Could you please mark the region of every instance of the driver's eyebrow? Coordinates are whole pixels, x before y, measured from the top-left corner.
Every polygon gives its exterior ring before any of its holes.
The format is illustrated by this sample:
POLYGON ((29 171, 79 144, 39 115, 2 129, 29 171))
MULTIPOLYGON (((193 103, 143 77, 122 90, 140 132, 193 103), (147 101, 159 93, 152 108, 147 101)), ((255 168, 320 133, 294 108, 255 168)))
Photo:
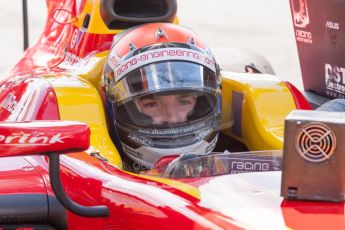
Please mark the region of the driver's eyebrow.
POLYGON ((187 93, 183 94, 177 95, 177 98, 182 99, 190 97, 195 97, 196 99, 197 95, 194 93, 187 93))
POLYGON ((144 96, 137 99, 141 101, 142 100, 149 99, 153 100, 154 99, 153 95, 148 95, 144 96))

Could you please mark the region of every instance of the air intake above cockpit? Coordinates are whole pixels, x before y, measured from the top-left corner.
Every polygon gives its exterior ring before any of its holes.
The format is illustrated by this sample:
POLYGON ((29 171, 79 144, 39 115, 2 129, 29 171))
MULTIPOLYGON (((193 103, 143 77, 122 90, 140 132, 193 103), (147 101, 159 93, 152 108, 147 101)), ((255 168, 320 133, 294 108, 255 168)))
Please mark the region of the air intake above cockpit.
POLYGON ((105 23, 109 29, 126 29, 130 27, 145 23, 154 22, 172 22, 174 21, 177 9, 177 4, 176 0, 101 0, 100 7, 101 15, 105 23))

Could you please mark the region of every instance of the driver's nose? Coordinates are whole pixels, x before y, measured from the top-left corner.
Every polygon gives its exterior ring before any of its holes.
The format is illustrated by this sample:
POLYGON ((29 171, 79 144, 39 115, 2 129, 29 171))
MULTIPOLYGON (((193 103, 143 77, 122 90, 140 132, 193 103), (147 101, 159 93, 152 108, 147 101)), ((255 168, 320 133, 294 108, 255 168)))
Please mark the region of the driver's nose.
POLYGON ((186 114, 185 116, 175 107, 177 106, 167 106, 169 107, 165 107, 164 114, 162 114, 162 122, 165 123, 172 124, 176 123, 183 122, 186 120, 186 114))

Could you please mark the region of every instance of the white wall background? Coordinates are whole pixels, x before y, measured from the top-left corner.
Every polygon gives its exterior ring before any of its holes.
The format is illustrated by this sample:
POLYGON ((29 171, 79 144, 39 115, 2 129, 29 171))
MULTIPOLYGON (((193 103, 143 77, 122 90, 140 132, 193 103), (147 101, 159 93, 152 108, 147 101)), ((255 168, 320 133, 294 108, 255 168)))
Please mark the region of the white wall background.
MULTIPOLYGON (((230 58, 234 58, 230 50, 235 47, 254 50, 266 57, 273 67, 277 75, 294 83, 297 87, 302 88, 301 76, 293 30, 290 12, 289 0, 195 0, 178 0, 178 14, 180 19, 180 23, 189 27, 199 34, 210 47, 219 62, 225 64, 230 58)), ((13 0, 11 1, 0 1, 0 74, 7 71, 15 64, 17 59, 22 55, 23 49, 21 0, 13 0)), ((30 22, 29 26, 30 34, 30 44, 34 43, 43 29, 46 12, 44 0, 28 0, 29 6, 29 14, 30 22)))

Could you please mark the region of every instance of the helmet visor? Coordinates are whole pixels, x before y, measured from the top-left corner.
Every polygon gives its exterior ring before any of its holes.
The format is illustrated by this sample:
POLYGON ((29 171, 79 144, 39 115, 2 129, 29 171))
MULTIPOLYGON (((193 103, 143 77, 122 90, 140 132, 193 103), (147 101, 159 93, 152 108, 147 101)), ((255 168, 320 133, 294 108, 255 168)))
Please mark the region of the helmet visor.
POLYGON ((120 132, 120 135, 130 138, 132 142, 139 141, 146 146, 165 148, 189 146, 190 145, 205 140, 208 144, 215 137, 213 132, 217 130, 219 117, 217 117, 217 100, 215 95, 207 92, 195 91, 190 90, 188 91, 158 92, 136 98, 134 101, 130 101, 119 106, 112 107, 117 111, 116 116, 117 126, 122 130, 128 130, 129 135, 120 132))
POLYGON ((163 92, 158 92, 150 94, 146 94, 133 100, 123 104, 117 107, 119 117, 117 117, 126 123, 128 123, 143 127, 147 127, 160 126, 161 128, 165 126, 170 128, 188 122, 194 121, 213 113, 215 113, 216 107, 216 95, 208 92, 193 90, 182 90, 178 91, 174 90, 175 91, 163 92))
POLYGON ((140 96, 161 92, 188 90, 199 90, 213 93, 217 91, 219 82, 215 73, 215 72, 202 65, 190 62, 180 61, 166 61, 164 62, 153 63, 139 68, 131 72, 115 84, 114 89, 114 100, 120 104, 130 101, 140 96))

